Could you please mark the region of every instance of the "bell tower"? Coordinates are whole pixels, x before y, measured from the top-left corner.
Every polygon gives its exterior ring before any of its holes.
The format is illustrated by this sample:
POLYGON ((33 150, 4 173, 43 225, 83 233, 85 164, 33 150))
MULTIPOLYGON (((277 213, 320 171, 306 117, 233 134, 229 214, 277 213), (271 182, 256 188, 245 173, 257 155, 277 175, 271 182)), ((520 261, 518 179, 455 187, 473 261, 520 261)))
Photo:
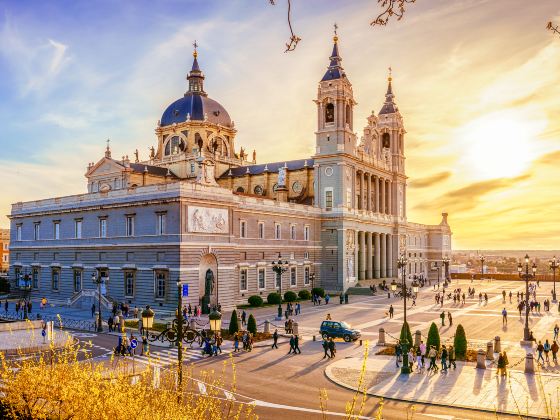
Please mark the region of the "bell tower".
POLYGON ((318 125, 316 133, 316 155, 323 155, 337 153, 345 153, 354 155, 356 151, 356 136, 353 131, 353 108, 357 104, 353 97, 352 86, 341 65, 341 59, 338 46, 337 26, 335 24, 335 34, 333 38, 334 43, 329 66, 318 86, 318 93, 315 102, 317 106, 318 118, 318 125))

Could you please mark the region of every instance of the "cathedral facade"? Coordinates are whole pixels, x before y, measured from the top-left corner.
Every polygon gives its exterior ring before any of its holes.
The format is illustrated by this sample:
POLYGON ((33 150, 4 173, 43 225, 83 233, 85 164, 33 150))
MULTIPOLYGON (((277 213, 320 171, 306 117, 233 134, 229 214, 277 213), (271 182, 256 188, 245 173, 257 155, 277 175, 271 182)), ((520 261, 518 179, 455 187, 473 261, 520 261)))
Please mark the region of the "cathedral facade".
POLYGON ((433 267, 451 254, 451 232, 445 212, 439 225, 423 225, 407 221, 404 123, 394 98, 391 77, 380 113, 369 115, 360 142, 354 132, 353 110, 356 104, 352 86, 342 66, 336 35, 329 65, 319 84, 316 100, 317 122, 315 155, 296 160, 257 164, 256 155, 235 146, 236 127, 225 108, 207 95, 196 51, 188 80, 188 91, 165 110, 156 128, 157 142, 146 160, 113 157, 108 144, 103 158, 86 166, 87 193, 13 204, 11 214, 10 277, 30 276, 34 295, 76 306, 98 298, 98 289, 106 306, 117 300, 139 306, 149 304, 170 311, 176 306, 179 285, 189 284, 185 302, 206 307, 220 303, 225 310, 246 302, 250 295, 266 296, 273 291, 301 290, 320 286, 331 292, 342 292, 362 281, 397 278, 397 260, 402 253, 408 257, 407 275, 437 276, 433 267), (275 274, 271 266, 279 257, 288 264, 284 275, 275 274))

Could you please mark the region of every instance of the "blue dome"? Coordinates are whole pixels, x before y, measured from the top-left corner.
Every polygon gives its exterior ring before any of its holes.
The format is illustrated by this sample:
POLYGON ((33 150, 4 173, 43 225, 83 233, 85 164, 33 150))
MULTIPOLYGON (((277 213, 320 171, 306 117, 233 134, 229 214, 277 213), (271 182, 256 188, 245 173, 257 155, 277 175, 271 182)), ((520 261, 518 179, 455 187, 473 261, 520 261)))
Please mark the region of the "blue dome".
POLYGON ((217 102, 211 99, 206 96, 195 93, 187 92, 184 97, 177 100, 167 107, 161 118, 161 126, 167 126, 172 124, 185 122, 189 113, 191 120, 204 121, 205 113, 208 122, 228 127, 232 125, 230 117, 224 107, 217 102))

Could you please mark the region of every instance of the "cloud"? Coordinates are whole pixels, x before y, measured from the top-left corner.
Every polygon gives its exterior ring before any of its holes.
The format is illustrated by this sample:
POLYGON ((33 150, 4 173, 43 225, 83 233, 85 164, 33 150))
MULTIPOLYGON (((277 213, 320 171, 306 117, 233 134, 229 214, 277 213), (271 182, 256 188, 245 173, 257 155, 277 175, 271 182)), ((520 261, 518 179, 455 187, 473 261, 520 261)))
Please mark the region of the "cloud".
POLYGON ((528 179, 532 176, 529 172, 513 178, 506 178, 486 180, 473 183, 464 187, 450 191, 439 198, 418 204, 415 208, 419 210, 428 209, 442 209, 448 211, 452 211, 456 212, 465 211, 475 208, 479 203, 482 197, 498 190, 512 187, 519 183, 528 179))
POLYGON ((67 53, 68 46, 61 42, 53 39, 31 40, 20 32, 12 20, 7 17, 0 31, 0 54, 11 69, 13 78, 16 80, 19 92, 24 97, 32 93, 49 91, 53 86, 62 70, 71 60, 67 53))
POLYGON ((409 187, 414 188, 424 188, 432 186, 441 182, 449 178, 453 174, 448 171, 444 171, 427 177, 421 178, 416 179, 409 182, 409 187))

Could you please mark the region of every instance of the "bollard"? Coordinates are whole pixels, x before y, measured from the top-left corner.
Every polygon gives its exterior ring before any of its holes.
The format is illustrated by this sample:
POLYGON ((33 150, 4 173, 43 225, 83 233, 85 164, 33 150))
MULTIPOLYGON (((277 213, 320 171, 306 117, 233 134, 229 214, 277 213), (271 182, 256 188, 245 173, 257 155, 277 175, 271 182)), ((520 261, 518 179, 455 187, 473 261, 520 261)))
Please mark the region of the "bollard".
POLYGON ((525 367, 524 372, 527 373, 534 374, 535 371, 534 366, 534 357, 532 353, 527 353, 526 356, 525 363, 525 367))
POLYGON ((485 355, 486 355, 485 351, 481 349, 479 349, 477 353, 477 363, 476 368, 479 369, 486 369, 485 359, 485 355))
POLYGON ((494 359, 493 350, 493 345, 492 341, 489 341, 487 344, 486 356, 486 360, 492 360, 494 359))
POLYGON ((501 341, 499 336, 496 336, 494 340, 494 352, 497 353, 501 352, 501 341))
POLYGON ((265 320, 264 323, 264 333, 266 334, 270 333, 270 322, 267 320, 265 320))
POLYGON ((292 325, 293 330, 293 334, 297 336, 299 336, 298 326, 298 322, 293 322, 293 327, 292 325))
POLYGON ((415 347, 419 347, 421 342, 421 332, 422 331, 418 330, 415 332, 414 341, 414 345, 415 347))
POLYGON ((317 336, 313 335, 313 341, 316 341, 316 337, 317 336))
POLYGON ((362 339, 360 339, 359 342, 359 346, 362 346, 363 342, 362 344, 362 339))
POLYGON ((386 345, 385 338, 385 332, 384 328, 380 328, 379 331, 379 336, 377 345, 380 346, 384 346, 386 345))
POLYGON ((347 292, 344 294, 344 298, 345 304, 348 304, 349 302, 349 296, 347 292))

